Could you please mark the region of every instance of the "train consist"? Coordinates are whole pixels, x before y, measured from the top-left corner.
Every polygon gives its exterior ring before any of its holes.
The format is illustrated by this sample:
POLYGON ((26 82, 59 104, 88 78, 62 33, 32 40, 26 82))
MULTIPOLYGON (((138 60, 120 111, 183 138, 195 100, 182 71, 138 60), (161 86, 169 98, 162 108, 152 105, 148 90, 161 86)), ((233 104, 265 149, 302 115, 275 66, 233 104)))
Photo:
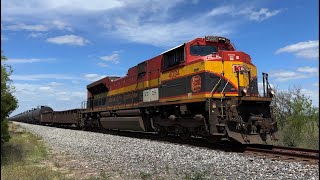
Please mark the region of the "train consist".
POLYGON ((44 106, 38 106, 38 107, 31 110, 26 111, 9 118, 9 120, 29 123, 46 125, 65 126, 70 126, 74 125, 78 127, 79 127, 79 123, 81 118, 81 109, 73 109, 62 111, 53 111, 52 107, 44 106))
MULTIPOLYGON (((240 143, 263 144, 270 140, 276 139, 277 126, 272 116, 271 102, 274 92, 270 87, 267 74, 263 73, 263 93, 261 97, 258 91, 257 70, 249 55, 236 50, 228 38, 214 36, 208 36, 189 41, 148 60, 144 61, 129 69, 125 77, 114 77, 109 76, 87 85, 87 101, 82 103, 82 108, 73 112, 74 116, 60 119, 58 123, 53 117, 54 111, 43 113, 41 118, 50 120, 45 120, 46 124, 53 123, 61 124, 66 121, 71 122, 72 117, 78 117, 71 123, 80 127, 93 129, 97 128, 157 132, 162 136, 169 134, 177 134, 182 140, 187 140, 192 136, 201 136, 212 142, 217 142, 223 140, 235 141, 240 143)), ((20 117, 21 121, 45 123, 40 120, 30 121, 20 117)))

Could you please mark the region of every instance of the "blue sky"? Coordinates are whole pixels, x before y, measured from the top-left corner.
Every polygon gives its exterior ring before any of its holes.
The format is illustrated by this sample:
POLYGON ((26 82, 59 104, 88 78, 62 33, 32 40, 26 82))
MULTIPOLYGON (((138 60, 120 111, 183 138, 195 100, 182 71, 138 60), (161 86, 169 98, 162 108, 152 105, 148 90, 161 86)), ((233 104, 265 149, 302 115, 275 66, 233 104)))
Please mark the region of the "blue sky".
POLYGON ((81 0, 35 0, 25 1, 15 0, 5 1, 1 0, 1 48, 8 59, 7 64, 11 65, 14 71, 11 77, 12 83, 16 89, 15 93, 19 101, 19 107, 13 114, 41 105, 48 105, 56 110, 60 110, 80 107, 81 102, 86 99, 86 85, 107 75, 124 76, 129 68, 142 61, 153 57, 168 49, 195 38, 207 35, 215 35, 228 37, 238 50, 248 53, 251 57, 253 62, 258 68, 259 75, 263 72, 269 73, 270 81, 278 90, 285 90, 292 86, 300 87, 302 91, 313 100, 314 105, 318 106, 319 90, 319 2, 315 0, 289 0, 285 1, 269 0, 254 1, 236 0, 232 1, 212 0, 194 0, 190 1, 172 0, 135 1, 127 0, 93 0, 89 1, 81 0))

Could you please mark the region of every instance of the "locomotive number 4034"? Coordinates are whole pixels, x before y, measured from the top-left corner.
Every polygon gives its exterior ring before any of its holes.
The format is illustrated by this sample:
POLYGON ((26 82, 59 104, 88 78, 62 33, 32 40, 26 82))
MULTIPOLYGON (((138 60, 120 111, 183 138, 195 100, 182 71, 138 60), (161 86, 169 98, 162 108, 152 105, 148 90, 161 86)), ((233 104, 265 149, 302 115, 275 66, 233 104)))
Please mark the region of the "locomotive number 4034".
POLYGON ((169 72, 169 78, 172 79, 178 77, 180 75, 179 70, 180 69, 176 69, 169 72))

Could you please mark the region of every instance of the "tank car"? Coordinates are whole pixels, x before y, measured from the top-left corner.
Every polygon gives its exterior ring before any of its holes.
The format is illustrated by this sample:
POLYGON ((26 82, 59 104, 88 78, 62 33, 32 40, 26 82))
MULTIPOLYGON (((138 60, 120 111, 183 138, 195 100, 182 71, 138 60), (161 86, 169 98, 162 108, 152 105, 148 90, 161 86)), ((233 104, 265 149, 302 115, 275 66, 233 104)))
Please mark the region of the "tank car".
POLYGON ((81 127, 102 127, 106 129, 119 129, 141 131, 156 131, 162 136, 169 134, 176 134, 182 139, 186 140, 192 136, 200 136, 214 142, 225 140, 243 143, 260 144, 276 138, 277 126, 271 112, 271 103, 273 92, 268 82, 267 74, 263 74, 263 86, 264 94, 260 95, 258 91, 257 70, 249 55, 244 52, 236 50, 228 38, 216 36, 206 36, 202 38, 197 38, 166 51, 155 57, 144 61, 129 69, 125 77, 113 77, 109 76, 87 85, 87 101, 82 103, 85 109, 82 113, 81 127))
POLYGON ((30 110, 23 112, 17 115, 12 117, 11 119, 15 121, 17 121, 29 123, 40 123, 41 115, 43 113, 47 112, 51 112, 54 110, 50 107, 46 106, 39 106, 36 108, 34 108, 30 110))

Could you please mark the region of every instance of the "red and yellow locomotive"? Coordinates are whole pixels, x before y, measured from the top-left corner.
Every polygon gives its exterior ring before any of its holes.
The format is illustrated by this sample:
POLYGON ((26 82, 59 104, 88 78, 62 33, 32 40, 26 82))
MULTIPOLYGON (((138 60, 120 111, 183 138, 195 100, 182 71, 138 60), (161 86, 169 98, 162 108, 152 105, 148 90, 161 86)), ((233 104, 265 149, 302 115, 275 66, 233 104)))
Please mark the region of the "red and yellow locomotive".
POLYGON ((258 91, 257 70, 252 63, 249 55, 240 51, 236 51, 228 38, 213 36, 207 36, 203 38, 197 38, 164 52, 129 69, 127 75, 123 77, 106 77, 90 84, 87 86, 88 96, 85 109, 82 113, 81 126, 94 128, 101 127, 108 129, 113 129, 143 131, 157 131, 162 137, 169 133, 178 134, 184 141, 192 135, 205 137, 212 141, 229 140, 245 143, 261 144, 270 139, 275 138, 274 134, 277 130, 275 121, 272 117, 270 106, 273 92, 269 87, 267 75, 263 75, 263 83, 264 95, 260 96, 258 91))

